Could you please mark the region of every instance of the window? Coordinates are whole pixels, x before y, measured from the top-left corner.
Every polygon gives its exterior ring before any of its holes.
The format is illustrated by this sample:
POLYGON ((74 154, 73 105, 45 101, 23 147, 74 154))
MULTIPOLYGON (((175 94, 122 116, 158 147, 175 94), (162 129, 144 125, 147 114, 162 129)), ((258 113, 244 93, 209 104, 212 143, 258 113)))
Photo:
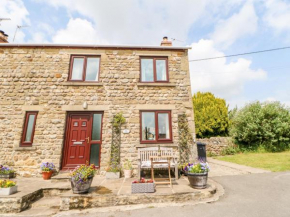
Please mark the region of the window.
POLYGON ((147 57, 143 57, 140 59, 141 63, 141 74, 140 81, 143 82, 167 82, 169 81, 168 74, 168 59, 166 58, 157 58, 147 57))
POLYGON ((34 135, 35 129, 35 125, 38 112, 26 112, 24 125, 22 135, 21 146, 32 146, 34 135))
POLYGON ((141 139, 141 143, 157 143, 172 142, 172 135, 171 116, 171 112, 169 111, 142 111, 140 112, 141 120, 141 136, 140 134, 141 139))
POLYGON ((100 57, 98 56, 72 56, 71 59, 70 71, 69 76, 69 81, 77 81, 94 82, 98 82, 99 80, 100 59, 100 57))

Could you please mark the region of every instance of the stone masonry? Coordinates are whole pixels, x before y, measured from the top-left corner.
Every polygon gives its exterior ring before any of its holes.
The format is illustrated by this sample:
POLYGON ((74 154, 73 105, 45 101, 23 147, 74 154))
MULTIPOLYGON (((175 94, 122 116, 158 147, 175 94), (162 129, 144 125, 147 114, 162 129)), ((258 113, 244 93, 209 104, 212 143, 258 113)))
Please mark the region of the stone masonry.
POLYGON ((0 164, 10 165, 22 176, 38 176, 41 162, 53 162, 60 170, 62 159, 62 155, 66 122, 67 111, 104 111, 101 153, 101 171, 105 170, 108 163, 111 141, 111 120, 116 113, 122 112, 127 121, 121 129, 129 129, 130 133, 121 135, 121 161, 127 158, 132 160, 135 170, 137 167, 137 148, 151 146, 140 144, 140 128, 139 111, 144 109, 171 110, 172 114, 172 123, 173 143, 167 144, 161 144, 161 146, 168 146, 178 149, 178 114, 186 113, 194 136, 194 125, 187 49, 174 49, 174 47, 141 49, 141 48, 84 47, 64 46, 55 47, 51 46, 15 46, 1 43, 0 48, 0 164), (100 75, 99 83, 67 82, 68 78, 70 58, 71 54, 92 54, 101 56, 100 75), (154 83, 147 84, 139 83, 140 71, 140 56, 163 56, 168 57, 169 69, 169 83, 154 83), (26 111, 38 111, 34 139, 32 147, 20 147, 20 143, 26 111), (88 103, 88 108, 83 110, 82 103, 88 103))

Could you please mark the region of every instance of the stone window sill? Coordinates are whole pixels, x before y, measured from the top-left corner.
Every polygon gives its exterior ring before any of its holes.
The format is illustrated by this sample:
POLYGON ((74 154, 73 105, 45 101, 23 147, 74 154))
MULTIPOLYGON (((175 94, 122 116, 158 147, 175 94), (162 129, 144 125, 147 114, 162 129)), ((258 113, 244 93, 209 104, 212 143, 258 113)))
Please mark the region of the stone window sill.
POLYGON ((95 82, 97 83, 91 82, 66 82, 62 84, 65 86, 103 86, 103 83, 99 83, 95 82))
POLYGON ((13 149, 16 151, 35 151, 36 149, 36 147, 17 147, 13 149))
POLYGON ((157 146, 164 147, 178 147, 178 145, 174 144, 138 144, 137 143, 136 148, 142 148, 155 147, 159 147, 157 146))
POLYGON ((177 84, 169 83, 143 83, 139 82, 141 83, 137 83, 137 86, 151 86, 155 87, 153 86, 162 87, 175 87, 176 85, 177 84))

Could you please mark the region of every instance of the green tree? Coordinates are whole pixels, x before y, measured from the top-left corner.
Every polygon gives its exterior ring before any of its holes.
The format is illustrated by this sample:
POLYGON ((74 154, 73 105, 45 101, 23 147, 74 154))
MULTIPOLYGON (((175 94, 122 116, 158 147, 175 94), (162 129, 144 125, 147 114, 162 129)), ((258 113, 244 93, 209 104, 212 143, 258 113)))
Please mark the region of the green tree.
POLYGON ((245 107, 239 110, 238 111, 233 118, 230 133, 240 147, 251 150, 255 150, 259 147, 264 147, 268 151, 276 152, 277 151, 282 151, 289 148, 290 132, 290 114, 289 109, 284 106, 278 102, 269 102, 265 103, 255 102, 245 106, 245 107))
POLYGON ((205 93, 197 92, 193 97, 194 114, 195 118, 196 134, 198 138, 202 138, 216 136, 224 136, 228 134, 229 121, 228 112, 228 108, 224 99, 219 98, 215 97, 212 93, 208 92, 205 93))

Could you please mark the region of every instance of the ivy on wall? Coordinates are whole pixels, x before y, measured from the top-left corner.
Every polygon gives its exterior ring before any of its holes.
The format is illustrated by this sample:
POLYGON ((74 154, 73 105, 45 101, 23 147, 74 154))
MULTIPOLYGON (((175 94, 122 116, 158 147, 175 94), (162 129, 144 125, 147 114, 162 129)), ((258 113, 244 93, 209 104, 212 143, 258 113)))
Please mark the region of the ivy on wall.
POLYGON ((179 148, 180 160, 180 164, 188 163, 190 159, 189 160, 191 152, 190 145, 192 145, 193 141, 193 138, 189 127, 187 118, 185 113, 178 115, 178 123, 179 141, 179 148))
POLYGON ((126 120, 125 119, 123 116, 124 115, 120 112, 113 117, 112 124, 112 136, 111 147, 110 162, 110 166, 115 167, 116 167, 120 165, 120 155, 121 137, 121 128, 122 124, 124 124, 126 120))

